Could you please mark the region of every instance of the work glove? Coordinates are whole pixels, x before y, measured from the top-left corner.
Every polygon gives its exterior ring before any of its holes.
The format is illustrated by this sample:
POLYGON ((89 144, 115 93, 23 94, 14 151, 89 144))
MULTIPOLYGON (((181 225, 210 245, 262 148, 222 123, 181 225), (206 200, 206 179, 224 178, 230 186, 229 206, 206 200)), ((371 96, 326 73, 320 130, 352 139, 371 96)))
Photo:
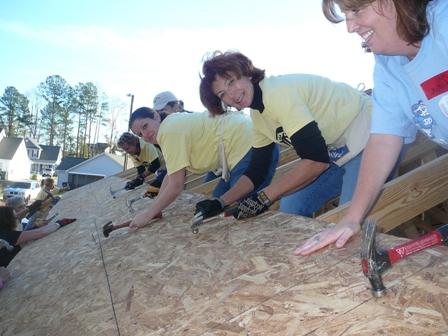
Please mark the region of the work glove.
POLYGON ((59 227, 63 227, 74 222, 75 221, 77 220, 74 218, 62 218, 62 219, 55 221, 61 226, 59 227))
POLYGON ((196 204, 195 215, 199 213, 202 213, 203 219, 211 218, 212 217, 216 216, 221 213, 225 210, 225 206, 221 199, 217 198, 211 198, 213 199, 208 199, 201 201, 196 204))
POLYGON ((30 215, 34 214, 37 211, 41 208, 42 204, 42 200, 37 200, 32 203, 32 204, 28 206, 28 210, 30 215))
POLYGON ((272 203, 271 201, 263 191, 261 191, 258 193, 245 198, 238 202, 237 208, 233 211, 233 216, 237 219, 244 219, 256 216, 266 211, 272 203))
POLYGON ((151 199, 156 197, 158 195, 160 188, 158 188, 154 186, 150 185, 149 187, 143 196, 146 197, 151 198, 151 199))
POLYGON ((126 190, 130 190, 134 189, 138 186, 142 185, 144 181, 144 177, 143 177, 139 175, 136 179, 133 180, 126 183, 125 188, 126 190))

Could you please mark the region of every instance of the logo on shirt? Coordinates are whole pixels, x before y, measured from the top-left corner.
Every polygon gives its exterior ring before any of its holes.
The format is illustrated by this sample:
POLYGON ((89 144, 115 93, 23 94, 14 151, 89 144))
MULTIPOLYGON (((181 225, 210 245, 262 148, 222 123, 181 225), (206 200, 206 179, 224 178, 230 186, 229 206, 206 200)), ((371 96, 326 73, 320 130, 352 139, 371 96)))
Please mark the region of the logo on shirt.
POLYGON ((413 120, 415 124, 425 135, 431 139, 434 139, 433 128, 436 124, 432 117, 429 113, 426 105, 420 100, 418 103, 414 104, 411 108, 413 116, 413 120))
POLYGON ((281 143, 285 144, 289 146, 293 146, 292 145, 290 138, 287 136, 282 127, 278 127, 276 130, 276 140, 281 143))

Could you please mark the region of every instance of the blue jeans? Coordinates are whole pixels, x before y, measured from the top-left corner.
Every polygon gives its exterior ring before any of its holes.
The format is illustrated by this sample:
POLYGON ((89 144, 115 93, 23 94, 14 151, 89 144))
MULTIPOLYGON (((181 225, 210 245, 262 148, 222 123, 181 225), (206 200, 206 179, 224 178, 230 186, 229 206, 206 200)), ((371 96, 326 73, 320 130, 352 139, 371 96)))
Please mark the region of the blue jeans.
POLYGON ((204 178, 204 183, 208 182, 220 177, 220 176, 215 175, 212 171, 208 172, 207 172, 205 177, 204 178))
POLYGON ((310 184, 305 187, 287 195, 281 198, 280 203, 280 211, 287 213, 311 217, 315 211, 319 210, 326 202, 340 195, 339 206, 351 200, 353 194, 356 186, 360 164, 362 156, 362 152, 341 167, 331 163, 329 168, 310 184))
MULTIPOLYGON (((250 163, 252 154, 252 148, 246 154, 230 172, 230 177, 228 182, 226 182, 221 178, 218 184, 213 191, 213 197, 219 197, 226 193, 230 188, 234 186, 241 176, 243 175, 250 163)), ((275 173, 279 158, 279 146, 275 145, 273 152, 272 160, 269 167, 268 174, 263 182, 253 193, 254 193, 264 188, 269 185, 275 173)))

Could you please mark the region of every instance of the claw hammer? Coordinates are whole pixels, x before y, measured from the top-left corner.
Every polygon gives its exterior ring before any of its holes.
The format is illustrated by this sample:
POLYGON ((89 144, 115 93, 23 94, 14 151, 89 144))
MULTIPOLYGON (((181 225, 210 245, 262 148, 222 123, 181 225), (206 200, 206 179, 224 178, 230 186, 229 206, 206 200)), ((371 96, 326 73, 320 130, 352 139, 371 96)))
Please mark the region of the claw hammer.
POLYGON ((382 280, 382 274, 396 262, 410 255, 430 247, 443 244, 448 245, 448 224, 443 225, 435 230, 416 239, 388 249, 379 251, 377 250, 375 241, 376 229, 376 221, 368 218, 363 225, 363 229, 361 251, 361 263, 363 272, 370 282, 371 286, 371 290, 374 297, 381 297, 387 292, 382 280))

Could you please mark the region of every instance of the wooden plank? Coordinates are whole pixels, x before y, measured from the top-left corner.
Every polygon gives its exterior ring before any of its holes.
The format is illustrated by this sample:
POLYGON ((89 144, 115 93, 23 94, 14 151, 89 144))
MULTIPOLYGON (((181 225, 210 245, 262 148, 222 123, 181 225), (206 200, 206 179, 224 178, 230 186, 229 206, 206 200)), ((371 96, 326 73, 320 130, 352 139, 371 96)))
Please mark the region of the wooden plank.
MULTIPOLYGON (((224 335, 280 336, 299 335, 435 335, 448 331, 448 249, 442 247, 428 249, 397 264, 384 276, 385 285, 391 290, 387 296, 379 300, 373 300, 359 264, 359 237, 353 238, 345 249, 328 248, 310 257, 295 257, 292 253, 296 246, 329 224, 317 220, 270 211, 260 216, 244 221, 218 218, 203 225, 198 235, 192 234, 189 227, 195 203, 202 196, 186 192, 164 212, 164 219, 137 231, 123 229, 113 232, 107 240, 98 232, 101 225, 109 220, 120 222, 132 217, 125 200, 139 196, 143 191, 136 190, 113 200, 109 192, 110 186, 122 185, 124 180, 114 176, 68 192, 51 211, 60 213, 58 217, 77 217, 76 222, 42 239, 26 245, 9 266, 12 278, 0 292, 2 303, 1 326, 2 336, 105 335, 224 335)), ((381 246, 392 246, 405 240, 381 234, 377 238, 381 246)), ((138 210, 150 207, 153 200, 142 199, 134 203, 138 210)))
MULTIPOLYGON (((387 232, 408 220, 448 199, 448 153, 395 179, 385 184, 379 198, 370 212, 368 216, 377 219, 382 232, 387 232)), ((330 222, 338 222, 345 214, 349 206, 349 203, 318 216, 318 219, 330 222)))

